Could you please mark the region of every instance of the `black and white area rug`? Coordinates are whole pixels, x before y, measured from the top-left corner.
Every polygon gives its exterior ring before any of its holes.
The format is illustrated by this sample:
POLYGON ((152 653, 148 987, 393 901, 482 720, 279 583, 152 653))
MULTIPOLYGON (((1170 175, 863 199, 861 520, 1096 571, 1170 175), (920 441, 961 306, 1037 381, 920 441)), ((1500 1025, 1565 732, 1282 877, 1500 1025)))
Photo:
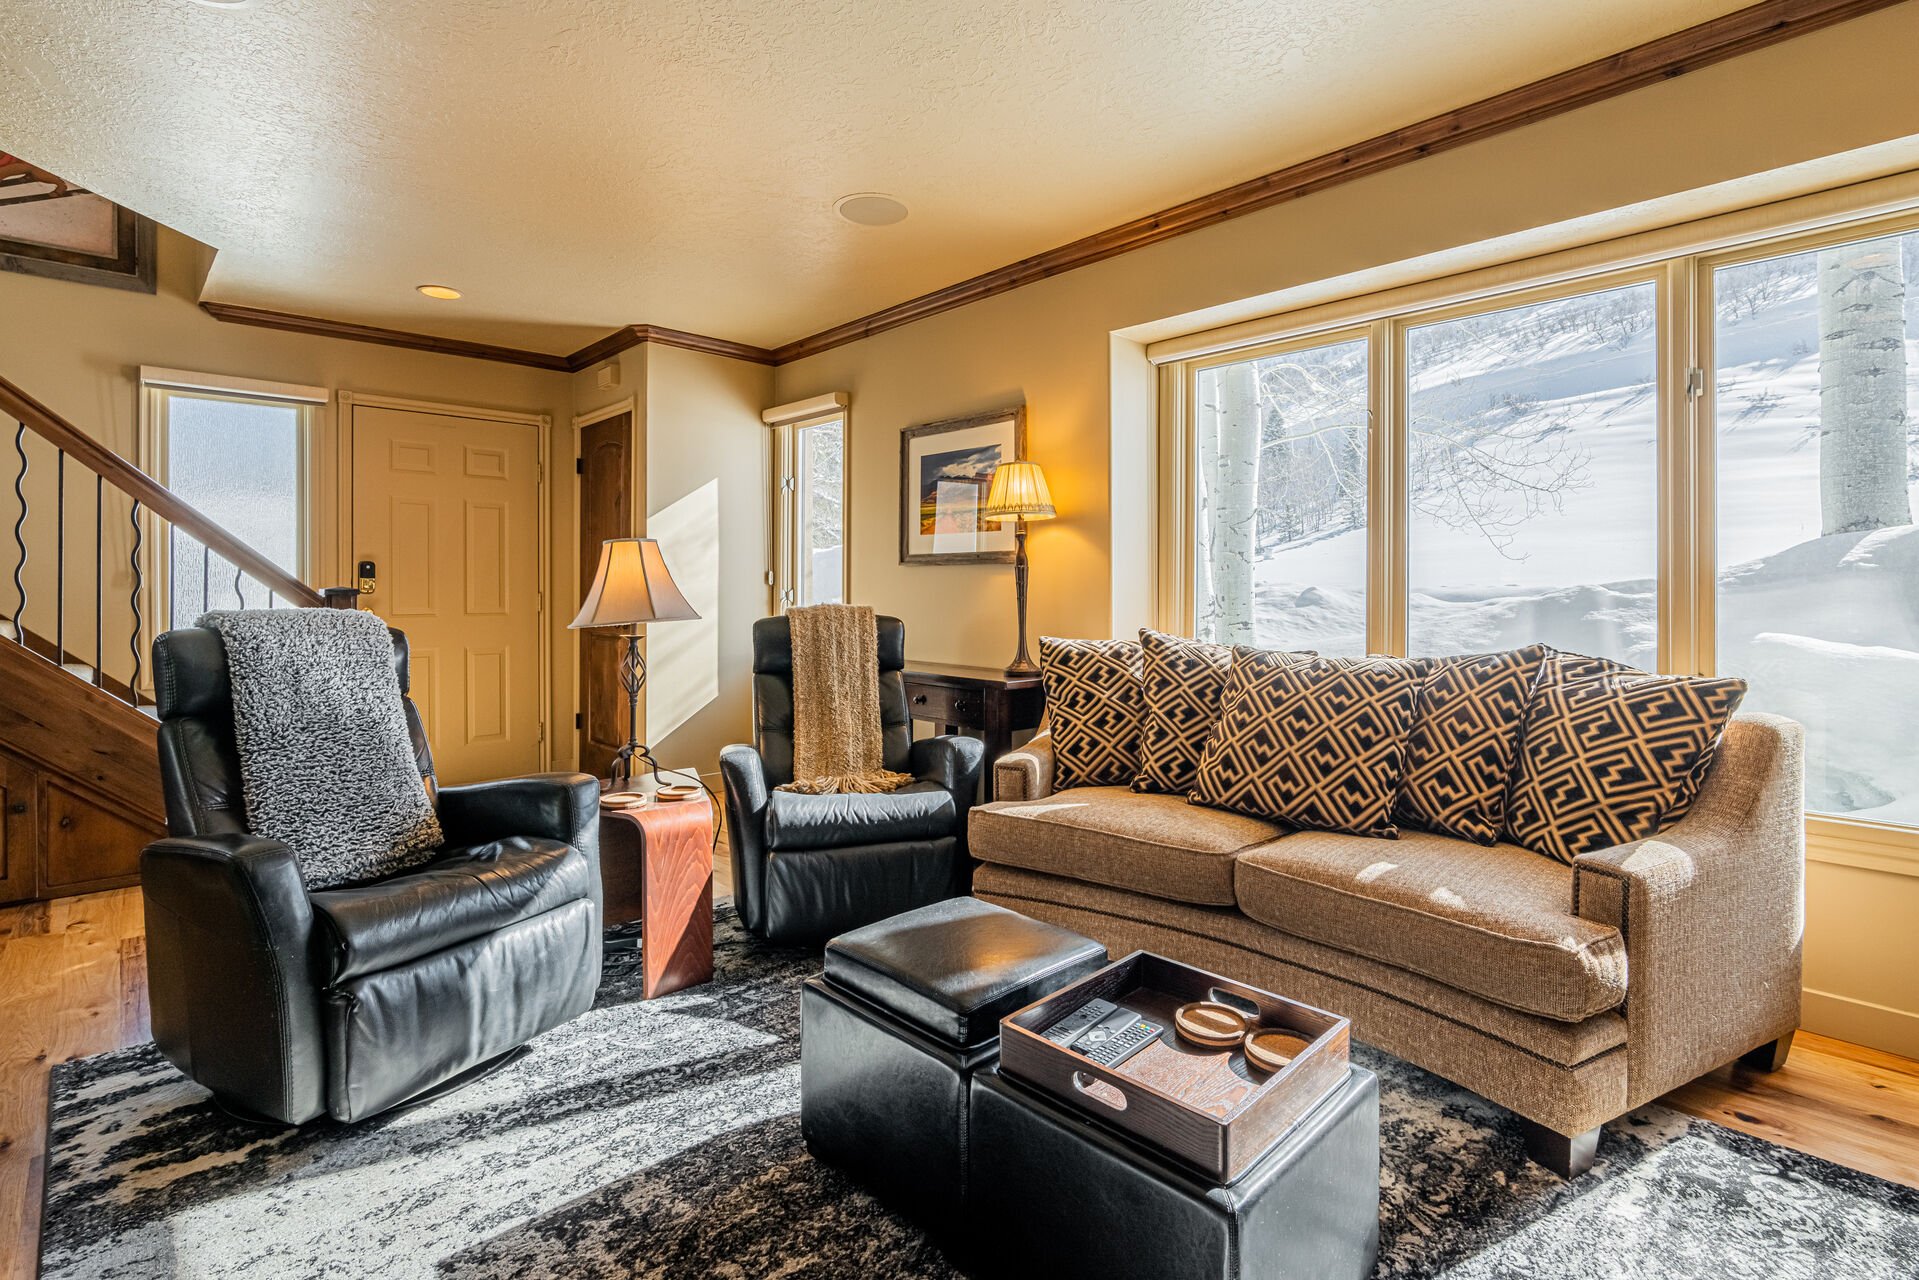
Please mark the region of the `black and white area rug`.
MULTIPOLYGON (((271 1131, 229 1120, 147 1044, 54 1069, 41 1263, 48 1280, 94 1277, 860 1277, 878 1280, 959 1275, 938 1249, 835 1172, 810 1160, 798 1134, 798 981, 819 967, 816 955, 755 943, 720 906, 714 983, 642 1003, 636 954, 614 953, 595 1009, 537 1041, 528 1055, 478 1084, 413 1110, 350 1127, 321 1122, 299 1130, 271 1131)), ((1595 1173, 1568 1185, 1525 1161, 1516 1123, 1494 1106, 1384 1054, 1355 1050, 1382 1077, 1382 1277, 1832 1277, 1913 1278, 1919 1265, 1919 1193, 1653 1106, 1610 1126, 1595 1173)))

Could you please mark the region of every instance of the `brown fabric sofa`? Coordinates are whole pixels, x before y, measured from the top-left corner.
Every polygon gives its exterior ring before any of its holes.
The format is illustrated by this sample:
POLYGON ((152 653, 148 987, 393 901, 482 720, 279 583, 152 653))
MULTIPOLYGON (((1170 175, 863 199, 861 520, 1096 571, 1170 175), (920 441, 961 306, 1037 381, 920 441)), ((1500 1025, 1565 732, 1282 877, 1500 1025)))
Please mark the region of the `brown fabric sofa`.
POLYGON ((1803 895, 1803 733, 1792 720, 1745 713, 1733 718, 1692 811, 1658 837, 1588 854, 1571 867, 1513 845, 1482 846, 1408 829, 1397 841, 1284 830, 1257 819, 1111 786, 1052 791, 1052 747, 1044 734, 994 763, 994 803, 973 809, 968 827, 976 896, 1093 936, 1117 955, 1144 948, 1251 982, 1351 1017, 1357 1037, 1476 1092, 1525 1118, 1533 1156, 1569 1175, 1589 1165, 1600 1125, 1742 1054, 1767 1069, 1780 1063, 1799 1018, 1803 895))

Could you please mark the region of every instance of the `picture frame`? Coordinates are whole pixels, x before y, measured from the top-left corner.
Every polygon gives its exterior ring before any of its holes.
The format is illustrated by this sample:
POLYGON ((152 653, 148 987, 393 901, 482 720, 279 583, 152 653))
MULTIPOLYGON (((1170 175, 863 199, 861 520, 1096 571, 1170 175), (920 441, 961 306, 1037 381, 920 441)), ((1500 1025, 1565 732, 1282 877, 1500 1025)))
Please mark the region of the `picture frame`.
POLYGON ((153 293, 156 286, 156 227, 152 221, 29 161, 0 149, 0 270, 58 280, 153 293))
POLYGON ((916 565, 1012 563, 1015 555, 1013 522, 997 526, 984 524, 978 517, 999 462, 1025 458, 1025 405, 909 427, 902 431, 900 453, 900 563, 916 565))

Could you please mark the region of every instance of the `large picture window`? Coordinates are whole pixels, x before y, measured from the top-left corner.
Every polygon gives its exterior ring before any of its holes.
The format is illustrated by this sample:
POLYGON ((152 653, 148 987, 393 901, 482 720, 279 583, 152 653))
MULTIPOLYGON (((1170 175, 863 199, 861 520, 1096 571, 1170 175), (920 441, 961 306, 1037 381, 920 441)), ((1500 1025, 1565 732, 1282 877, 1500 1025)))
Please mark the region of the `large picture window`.
POLYGON ((1540 642, 1648 667, 1655 662, 1657 543, 1657 371, 1655 286, 1649 282, 1413 325, 1406 329, 1408 651, 1422 656, 1481 652, 1540 642))
POLYGON ((1611 272, 1590 252, 1562 277, 1495 274, 1401 291, 1402 306, 1357 299, 1302 314, 1299 323, 1180 340, 1199 354, 1162 356, 1174 490, 1162 528, 1164 573, 1183 589, 1162 596, 1160 625, 1208 638, 1333 653, 1457 654, 1539 642, 1656 669, 1739 675, 1751 685, 1745 708, 1787 715, 1807 726, 1807 808, 1826 818, 1868 823, 1919 850, 1919 757, 1909 744, 1919 700, 1919 215, 1647 261, 1611 272))
POLYGON ((1919 231, 1713 266, 1711 276, 1716 487, 1715 658, 1719 671, 1744 675, 1751 683, 1745 707, 1787 715, 1807 726, 1807 806, 1815 812, 1919 827, 1919 756, 1912 730, 1919 717, 1919 412, 1919 231))
POLYGON ((1274 648, 1310 648, 1329 655, 1362 655, 1366 642, 1368 374, 1367 343, 1363 338, 1316 344, 1198 370, 1194 403, 1197 462, 1196 635, 1209 640, 1274 648))

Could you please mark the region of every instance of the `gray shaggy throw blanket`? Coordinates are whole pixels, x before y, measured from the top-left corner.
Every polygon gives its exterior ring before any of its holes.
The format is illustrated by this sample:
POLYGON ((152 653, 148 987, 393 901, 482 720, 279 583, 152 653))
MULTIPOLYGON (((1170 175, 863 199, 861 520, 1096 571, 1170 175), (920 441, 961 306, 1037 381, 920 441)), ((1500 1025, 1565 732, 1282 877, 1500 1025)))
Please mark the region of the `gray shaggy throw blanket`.
POLYGON ((219 633, 226 650, 232 688, 235 730, 249 831, 290 845, 310 888, 322 888, 389 875, 429 860, 444 840, 409 738, 389 628, 374 614, 353 610, 311 608, 206 613, 198 623, 219 633))

